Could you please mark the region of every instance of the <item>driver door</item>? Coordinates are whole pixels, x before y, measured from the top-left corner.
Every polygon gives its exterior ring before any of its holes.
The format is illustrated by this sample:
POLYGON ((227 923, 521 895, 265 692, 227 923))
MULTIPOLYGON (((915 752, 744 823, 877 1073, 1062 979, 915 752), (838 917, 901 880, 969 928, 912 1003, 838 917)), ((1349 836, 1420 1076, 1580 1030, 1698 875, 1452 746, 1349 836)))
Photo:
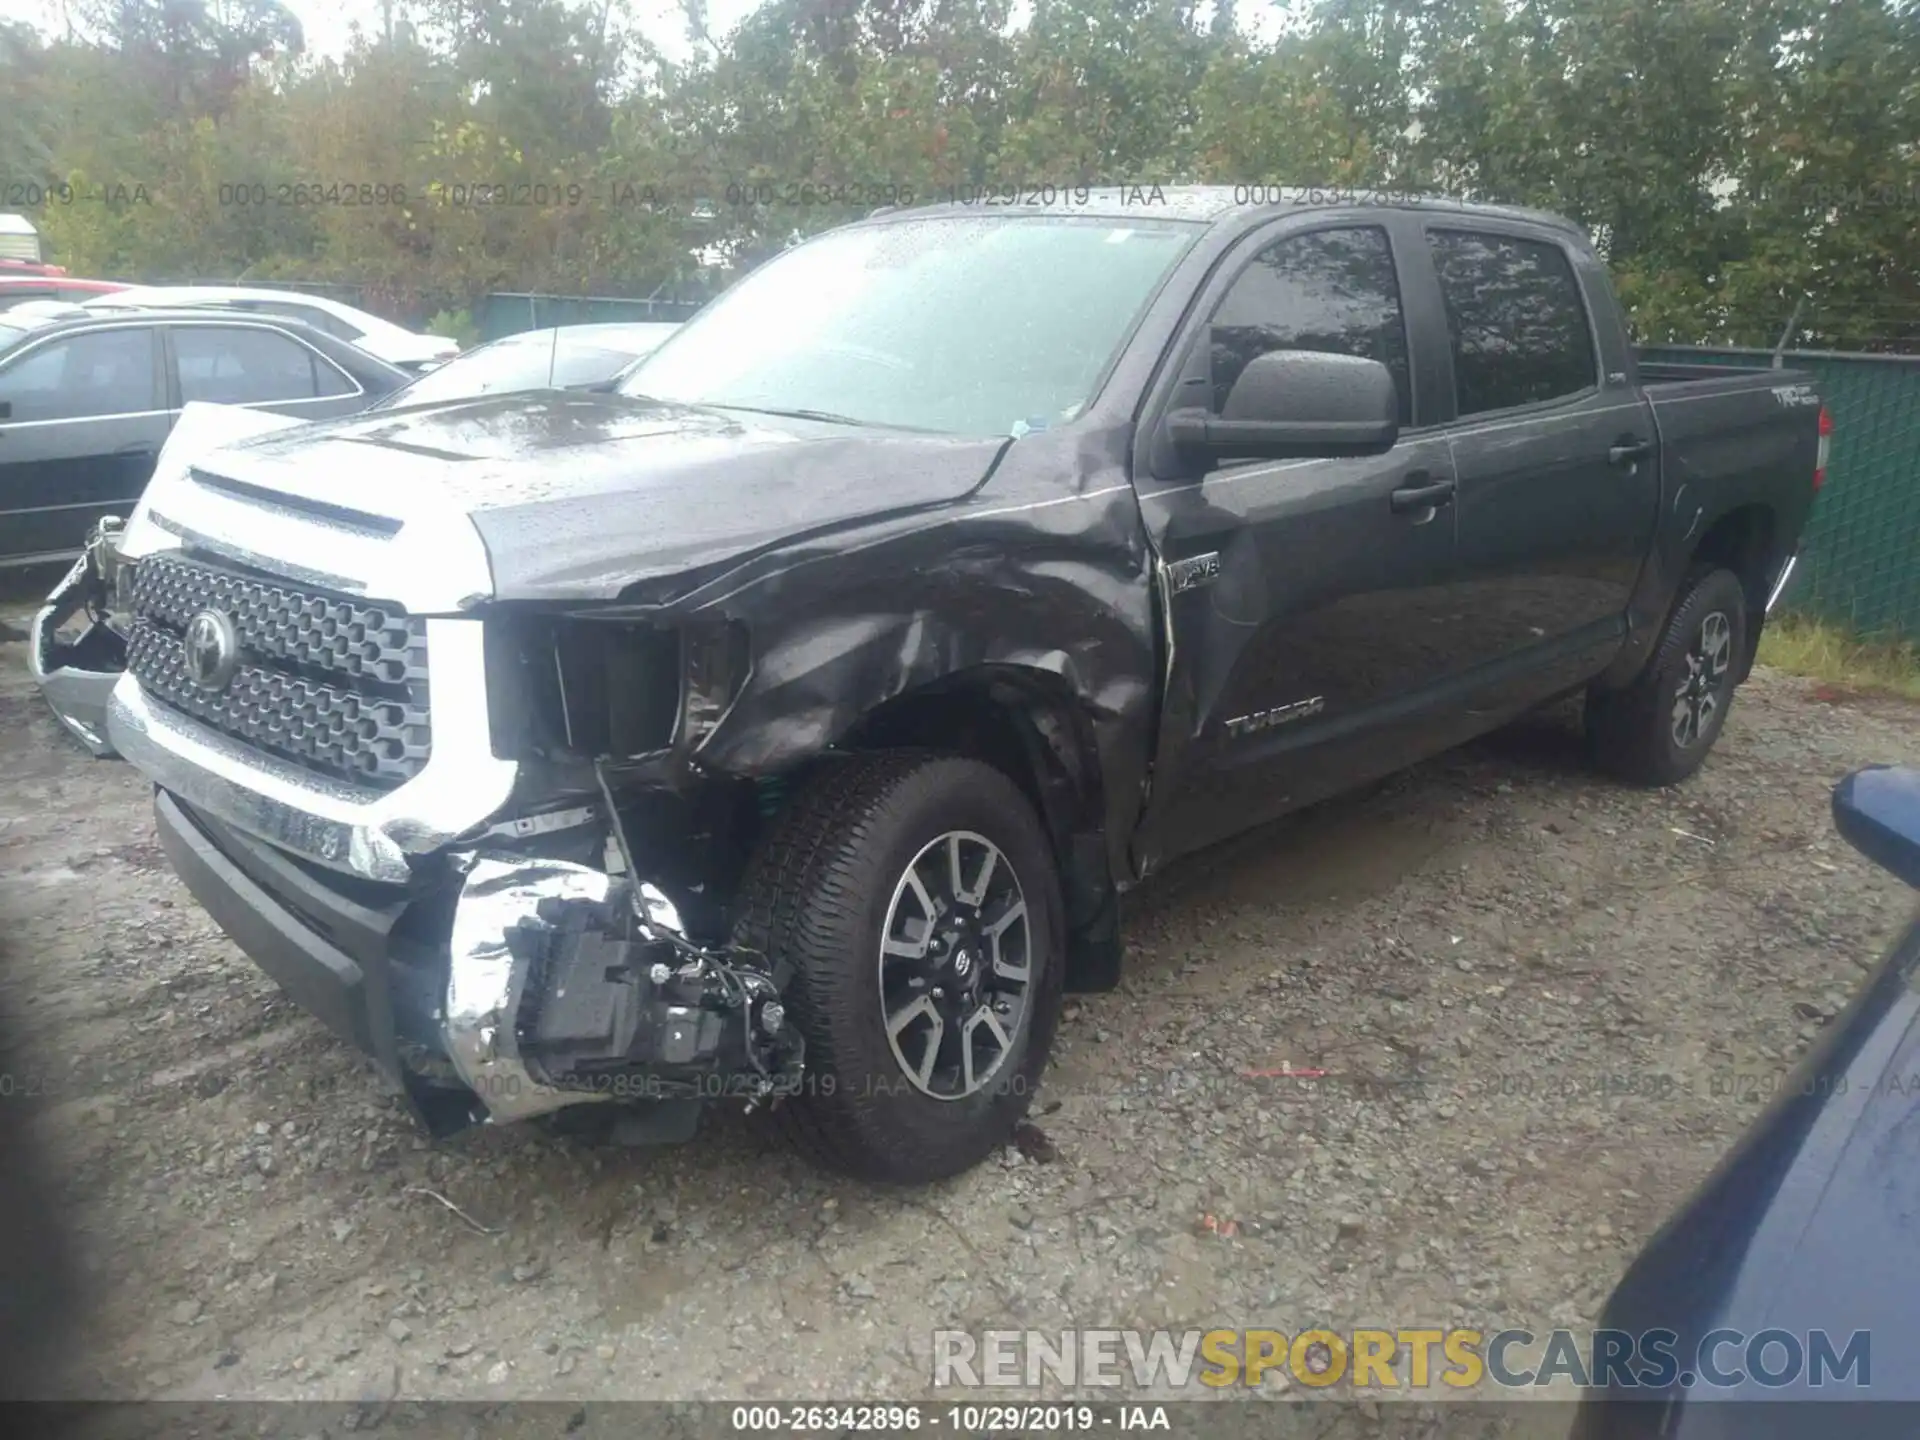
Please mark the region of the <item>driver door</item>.
POLYGON ((1244 242, 1208 283, 1175 380, 1143 421, 1135 486, 1159 563, 1159 590, 1170 651, 1153 786, 1134 857, 1141 870, 1403 765, 1446 743, 1427 713, 1473 657, 1450 622, 1445 591, 1455 567, 1454 466, 1444 437, 1423 433, 1421 401, 1433 389, 1431 359, 1412 348, 1404 294, 1427 292, 1401 283, 1402 241, 1374 214, 1362 221, 1280 222, 1244 242), (1159 432, 1165 411, 1204 400, 1216 415, 1248 360, 1269 350, 1319 350, 1376 359, 1395 376, 1402 429, 1392 451, 1362 458, 1227 462, 1210 468, 1174 459, 1159 432))

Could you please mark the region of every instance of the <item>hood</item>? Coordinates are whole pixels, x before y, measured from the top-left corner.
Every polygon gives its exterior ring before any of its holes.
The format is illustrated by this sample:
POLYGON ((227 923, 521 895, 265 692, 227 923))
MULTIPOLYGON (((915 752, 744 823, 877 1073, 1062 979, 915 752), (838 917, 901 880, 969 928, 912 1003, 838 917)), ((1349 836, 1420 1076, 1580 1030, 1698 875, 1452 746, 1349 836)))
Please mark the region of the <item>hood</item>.
MULTIPOLYGON (((185 404, 156 458, 154 476, 184 472, 223 446, 267 433, 289 429, 304 424, 306 420, 242 406, 193 401, 185 404)), ((149 491, 142 494, 129 519, 129 526, 137 525, 147 512, 149 491)))
POLYGON ((465 515, 483 542, 496 599, 610 599, 637 582, 707 570, 792 539, 961 499, 982 482, 1008 441, 935 437, 680 406, 621 396, 535 393, 494 396, 320 422, 228 447, 200 468, 219 482, 313 511, 356 529, 465 515))

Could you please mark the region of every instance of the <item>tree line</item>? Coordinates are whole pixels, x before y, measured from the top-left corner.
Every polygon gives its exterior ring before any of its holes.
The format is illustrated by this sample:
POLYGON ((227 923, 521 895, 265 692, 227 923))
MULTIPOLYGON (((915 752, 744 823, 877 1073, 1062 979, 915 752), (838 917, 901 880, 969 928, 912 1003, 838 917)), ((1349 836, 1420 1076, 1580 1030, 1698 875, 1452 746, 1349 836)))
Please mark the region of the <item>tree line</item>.
POLYGON ((894 202, 1028 198, 1057 187, 1205 182, 1433 192, 1558 209, 1589 227, 1608 260, 1642 340, 1772 345, 1791 319, 1798 345, 1911 350, 1920 326, 1920 6, 1894 0, 1318 0, 1265 40, 1237 22, 1234 0, 1034 0, 1015 25, 1009 0, 769 0, 731 34, 710 33, 703 0, 684 0, 688 55, 673 61, 646 42, 624 0, 384 0, 342 57, 306 55, 298 22, 274 0, 71 0, 57 32, 0 24, 0 209, 27 212, 70 270, 119 278, 347 282, 398 304, 505 289, 579 294, 698 295, 804 234, 894 202))

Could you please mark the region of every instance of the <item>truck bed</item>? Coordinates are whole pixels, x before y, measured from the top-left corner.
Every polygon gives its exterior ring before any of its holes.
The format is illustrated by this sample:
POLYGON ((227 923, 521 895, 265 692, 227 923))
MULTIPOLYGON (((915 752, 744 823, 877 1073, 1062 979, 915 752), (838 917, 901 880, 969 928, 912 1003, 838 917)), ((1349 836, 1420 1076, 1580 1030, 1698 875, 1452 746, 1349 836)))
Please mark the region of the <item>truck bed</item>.
POLYGON ((1638 360, 1638 371, 1642 387, 1650 389, 1705 380, 1739 376, 1793 374, 1807 380, 1803 372, 1790 372, 1766 366, 1704 364, 1638 360))

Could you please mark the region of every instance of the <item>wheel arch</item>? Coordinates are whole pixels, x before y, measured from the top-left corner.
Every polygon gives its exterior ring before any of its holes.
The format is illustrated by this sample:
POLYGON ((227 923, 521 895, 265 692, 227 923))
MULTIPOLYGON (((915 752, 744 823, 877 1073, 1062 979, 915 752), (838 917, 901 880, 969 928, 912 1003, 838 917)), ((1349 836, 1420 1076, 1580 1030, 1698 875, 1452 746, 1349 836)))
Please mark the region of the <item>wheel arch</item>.
POLYGON ((1729 569, 1739 580, 1746 599, 1745 645, 1738 663, 1738 680, 1743 682, 1750 673, 1764 623, 1769 587, 1784 557, 1776 555, 1777 518, 1771 506, 1756 502, 1736 506, 1719 516, 1702 534, 1690 554, 1687 572, 1707 567, 1729 569))
POLYGON ((1070 938, 1066 980, 1069 990, 1109 989, 1118 979, 1117 891, 1109 865, 1106 831, 1107 797, 1093 714, 1062 674, 1049 670, 1010 664, 983 664, 948 674, 877 705, 861 716, 837 742, 835 749, 850 751, 921 748, 969 756, 990 764, 1013 780, 1040 816, 1059 866, 1070 938))
POLYGON ((1663 629, 1686 588, 1688 577, 1704 566, 1728 568, 1739 580, 1746 599, 1746 641, 1737 676, 1742 683, 1750 672, 1765 617, 1769 586, 1785 556, 1779 553, 1780 521, 1774 506, 1761 502, 1746 502, 1727 508, 1689 538, 1661 541, 1644 571, 1629 607, 1631 627, 1628 641, 1619 656, 1594 682, 1594 688, 1605 693, 1622 689, 1633 683, 1651 660, 1663 629))

